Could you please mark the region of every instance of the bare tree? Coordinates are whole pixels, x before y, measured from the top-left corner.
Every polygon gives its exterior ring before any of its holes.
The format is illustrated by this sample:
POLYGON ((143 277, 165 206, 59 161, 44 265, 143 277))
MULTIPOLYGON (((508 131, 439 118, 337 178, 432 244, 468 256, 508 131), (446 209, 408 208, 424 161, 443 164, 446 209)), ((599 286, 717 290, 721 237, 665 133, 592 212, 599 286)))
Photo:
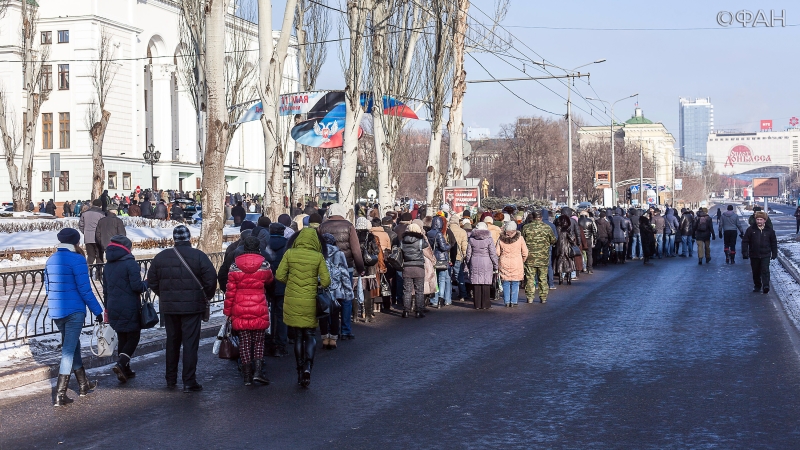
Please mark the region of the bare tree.
POLYGON ((90 73, 93 89, 93 99, 87 108, 86 121, 92 143, 92 183, 91 200, 99 198, 102 193, 104 185, 104 171, 103 148, 104 138, 111 114, 106 108, 106 101, 113 86, 113 82, 117 72, 117 67, 113 61, 114 53, 114 48, 111 35, 106 27, 102 26, 100 30, 100 37, 96 53, 96 59, 92 64, 90 73))
POLYGON ((179 49, 181 62, 178 73, 183 85, 189 93, 195 111, 196 123, 196 160, 202 162, 206 140, 205 117, 208 99, 206 81, 206 21, 205 0, 179 0, 181 9, 180 20, 181 43, 179 49))
POLYGON ((277 45, 273 42, 272 31, 272 9, 271 0, 259 0, 258 21, 259 59, 259 94, 261 98, 263 109, 261 120, 265 149, 265 169, 267 173, 267 181, 265 201, 266 213, 272 217, 276 217, 284 211, 283 198, 283 169, 288 127, 279 117, 279 97, 282 84, 284 63, 288 52, 290 33, 297 3, 297 0, 287 0, 279 39, 277 45))
MULTIPOLYGON (((251 38, 256 36, 250 30, 250 25, 256 21, 256 12, 253 4, 242 0, 233 0, 237 14, 229 17, 228 30, 226 36, 226 54, 224 68, 226 103, 228 107, 229 136, 233 136, 240 126, 238 121, 247 109, 234 105, 240 105, 252 99, 257 95, 256 82, 257 67, 251 55, 250 48, 251 38)), ((229 150, 233 139, 227 141, 226 155, 229 150)))
MULTIPOLYGON (((364 110, 361 106, 361 93, 365 80, 365 76, 368 71, 368 62, 365 57, 364 37, 368 18, 373 4, 373 0, 348 0, 346 23, 349 34, 349 49, 346 63, 344 52, 340 55, 342 64, 344 70, 346 114, 343 134, 342 163, 339 184, 340 203, 348 210, 348 219, 353 219, 356 195, 355 190, 355 177, 358 160, 358 148, 359 128, 364 115, 364 110)), ((339 34, 344 34, 341 29, 339 34)))

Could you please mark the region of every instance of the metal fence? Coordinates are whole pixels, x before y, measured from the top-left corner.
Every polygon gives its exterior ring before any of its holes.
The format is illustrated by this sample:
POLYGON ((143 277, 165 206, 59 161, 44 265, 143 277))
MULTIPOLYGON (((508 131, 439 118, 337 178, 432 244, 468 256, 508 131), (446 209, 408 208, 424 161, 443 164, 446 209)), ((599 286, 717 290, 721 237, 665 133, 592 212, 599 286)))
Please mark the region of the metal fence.
MULTIPOLYGON (((12 341, 59 332, 50 316, 44 284, 44 269, 13 271, 0 274, 0 281, 2 281, 2 292, 0 296, 0 344, 12 341)), ((103 264, 90 265, 90 278, 94 294, 101 302, 103 297, 102 276, 103 264)), ((224 253, 215 253, 208 255, 217 271, 222 264, 224 257, 224 253)), ((152 259, 137 260, 143 279, 149 269, 152 259)), ((219 289, 211 303, 221 302, 225 297, 219 289)), ((92 327, 93 315, 88 313, 84 322, 84 327, 92 327)), ((154 296, 154 305, 158 311, 158 297, 154 296)))

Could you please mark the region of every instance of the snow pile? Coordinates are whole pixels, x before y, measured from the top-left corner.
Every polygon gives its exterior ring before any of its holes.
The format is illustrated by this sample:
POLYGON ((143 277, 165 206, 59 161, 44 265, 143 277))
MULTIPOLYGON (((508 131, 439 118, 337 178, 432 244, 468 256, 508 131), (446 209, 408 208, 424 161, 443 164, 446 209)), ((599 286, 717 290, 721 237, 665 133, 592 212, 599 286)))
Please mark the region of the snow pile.
MULTIPOLYGON (((791 274, 789 274, 778 261, 772 261, 770 269, 772 278, 771 285, 778 295, 788 316, 796 327, 800 330, 800 286, 791 274)), ((791 261, 795 268, 797 267, 795 262, 791 261)))

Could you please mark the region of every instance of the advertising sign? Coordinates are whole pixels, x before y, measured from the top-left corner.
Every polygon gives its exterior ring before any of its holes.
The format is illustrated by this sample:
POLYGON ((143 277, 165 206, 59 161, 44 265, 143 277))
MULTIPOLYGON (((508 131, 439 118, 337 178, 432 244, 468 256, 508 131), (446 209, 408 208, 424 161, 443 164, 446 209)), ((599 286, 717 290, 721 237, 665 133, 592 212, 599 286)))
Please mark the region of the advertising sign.
POLYGON ((449 205, 451 213, 459 214, 463 212, 465 208, 469 208, 471 212, 475 212, 480 204, 479 187, 475 186, 476 187, 445 187, 443 193, 444 202, 449 205))
POLYGON ((653 190, 649 189, 647 190, 646 191, 646 201, 648 205, 653 205, 657 204, 657 196, 655 191, 653 190))
POLYGON ((595 189, 605 189, 611 187, 611 171, 595 171, 595 189))
POLYGON ((779 196, 779 178, 753 178, 753 195, 759 197, 774 197, 779 196))
POLYGON ((773 126, 772 120, 761 120, 760 123, 760 127, 761 131, 767 131, 772 129, 772 124, 773 126))
POLYGON ((674 182, 674 189, 675 191, 679 191, 682 190, 682 179, 675 179, 674 182))

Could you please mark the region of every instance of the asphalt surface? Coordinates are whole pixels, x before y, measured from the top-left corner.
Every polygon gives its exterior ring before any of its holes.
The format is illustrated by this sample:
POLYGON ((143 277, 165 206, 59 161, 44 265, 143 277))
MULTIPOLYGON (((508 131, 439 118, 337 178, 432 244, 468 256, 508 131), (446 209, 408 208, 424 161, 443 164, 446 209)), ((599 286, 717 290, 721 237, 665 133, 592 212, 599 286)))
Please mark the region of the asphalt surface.
POLYGON ((488 311, 476 311, 462 304, 431 312, 423 320, 380 314, 377 323, 355 326, 356 340, 341 343, 336 351, 319 350, 309 390, 297 387, 292 357, 267 359, 271 386, 243 387, 233 364, 213 357, 210 345, 202 346, 198 375, 206 390, 188 395, 164 388, 163 355, 132 363, 138 378, 121 387, 106 369, 97 390, 88 397, 78 399, 74 378, 70 389, 76 402, 65 408, 53 409, 51 391, 41 391, 22 398, 0 400, 0 449, 43 448, 328 448, 797 448, 800 441, 800 361, 797 330, 787 322, 776 294, 752 294, 748 264, 725 265, 721 239, 712 242, 713 261, 698 267, 696 258, 667 258, 646 267, 639 261, 596 269, 596 273, 550 293, 547 304, 522 304, 513 310, 496 306, 488 311))

